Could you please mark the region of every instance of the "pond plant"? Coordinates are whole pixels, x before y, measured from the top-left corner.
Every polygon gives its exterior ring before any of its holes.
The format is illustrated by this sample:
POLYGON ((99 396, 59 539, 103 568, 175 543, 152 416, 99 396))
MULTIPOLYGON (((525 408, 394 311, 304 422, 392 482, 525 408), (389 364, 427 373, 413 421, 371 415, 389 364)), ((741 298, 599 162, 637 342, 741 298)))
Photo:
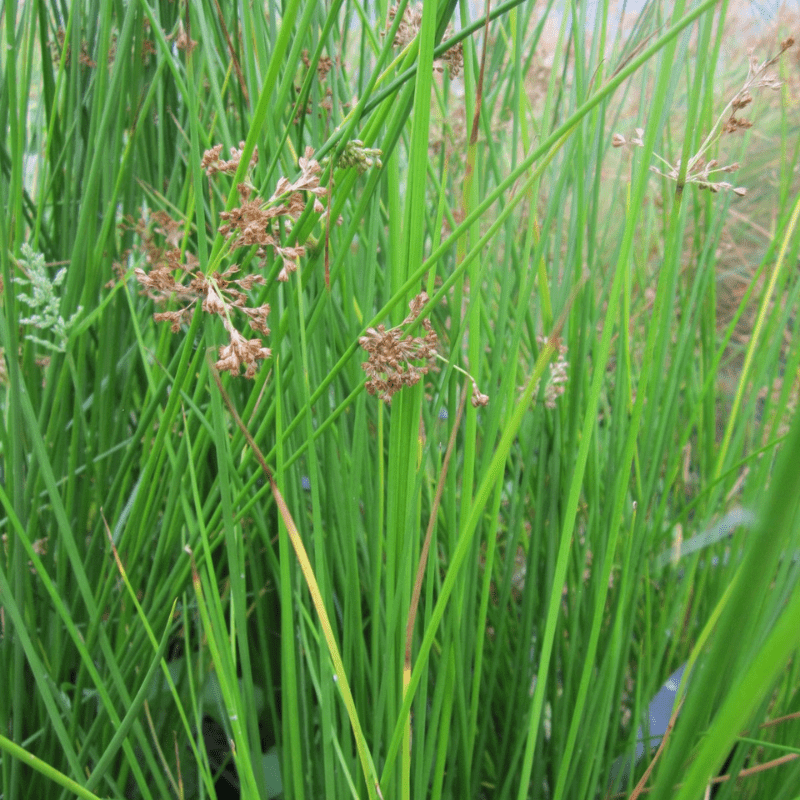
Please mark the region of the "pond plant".
POLYGON ((525 800, 795 798, 800 784, 800 587, 800 320, 800 178, 798 18, 784 14, 759 32, 747 31, 743 9, 727 2, 648 2, 634 15, 608 4, 506 3, 219 2, 208 0, 31 0, 2 3, 0 182, 0 408, 0 798, 326 798, 525 800))

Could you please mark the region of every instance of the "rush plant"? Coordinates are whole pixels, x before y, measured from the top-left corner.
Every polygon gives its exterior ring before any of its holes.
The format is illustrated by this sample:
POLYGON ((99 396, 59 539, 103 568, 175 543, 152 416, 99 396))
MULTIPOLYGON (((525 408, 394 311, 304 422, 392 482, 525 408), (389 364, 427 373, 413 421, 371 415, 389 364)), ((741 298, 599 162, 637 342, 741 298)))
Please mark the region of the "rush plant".
POLYGON ((631 23, 604 3, 591 19, 586 5, 512 0, 485 8, 452 0, 388 3, 33 0, 0 4, 4 46, 0 55, 0 348, 0 798, 433 798, 592 800, 607 797, 701 798, 793 798, 800 783, 798 644, 800 640, 800 416, 798 53, 788 16, 759 33, 747 33, 734 3, 649 2, 631 23), (681 668, 671 723, 655 729, 647 707, 667 678, 681 668))

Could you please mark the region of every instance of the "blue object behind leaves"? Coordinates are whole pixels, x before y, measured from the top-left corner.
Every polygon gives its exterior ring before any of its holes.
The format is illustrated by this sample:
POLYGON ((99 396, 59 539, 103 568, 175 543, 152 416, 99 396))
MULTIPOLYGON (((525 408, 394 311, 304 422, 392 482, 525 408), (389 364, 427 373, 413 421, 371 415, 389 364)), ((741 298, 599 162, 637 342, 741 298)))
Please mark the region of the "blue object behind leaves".
MULTIPOLYGON (((648 708, 649 728, 648 737, 651 750, 657 748, 667 728, 673 709, 677 691, 687 665, 683 663, 668 679, 652 700, 648 708)), ((609 783, 610 791, 617 791, 627 778, 631 768, 631 760, 629 756, 622 755, 612 765, 609 783)), ((637 741, 634 762, 638 763, 645 751, 645 744, 644 727, 640 726, 637 733, 637 741)))

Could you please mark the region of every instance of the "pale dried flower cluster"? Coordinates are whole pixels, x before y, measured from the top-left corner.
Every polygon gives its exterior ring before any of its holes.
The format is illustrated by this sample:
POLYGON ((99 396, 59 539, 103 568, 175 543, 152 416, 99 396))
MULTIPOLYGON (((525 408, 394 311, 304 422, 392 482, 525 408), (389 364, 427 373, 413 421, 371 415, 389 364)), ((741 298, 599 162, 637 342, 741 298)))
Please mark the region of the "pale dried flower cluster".
MULTIPOLYGON (((686 168, 685 183, 694 183, 700 189, 706 189, 715 193, 721 190, 729 190, 740 196, 744 196, 747 190, 742 187, 737 187, 727 181, 715 180, 717 174, 736 172, 740 166, 737 162, 721 166, 717 159, 706 160, 706 152, 721 136, 752 127, 753 121, 736 115, 753 101, 751 90, 763 88, 777 91, 783 83, 770 71, 784 53, 794 45, 794 39, 790 37, 781 42, 778 54, 762 63, 750 51, 748 74, 743 86, 729 102, 696 154, 691 157, 686 168)), ((677 160, 674 165, 655 153, 663 165, 663 170, 651 165, 651 171, 677 182, 680 176, 681 160, 677 160)), ((637 128, 635 136, 628 138, 616 132, 612 138, 612 147, 643 146, 643 129, 637 128)))
POLYGON ((198 43, 196 40, 191 39, 184 27, 182 20, 179 24, 178 34, 175 39, 175 46, 180 50, 190 53, 194 50, 198 43))
MULTIPOLYGON (((546 380, 544 388, 544 404, 546 408, 553 410, 556 406, 556 400, 565 393, 565 386, 568 381, 568 370, 569 362, 565 359, 569 348, 559 340, 557 358, 549 367, 549 375, 546 380)), ((537 334, 537 342, 540 347, 544 347, 547 341, 546 337, 537 334)), ((539 384, 537 384, 535 394, 539 393, 539 384)))
MULTIPOLYGON (((447 50, 441 58, 434 62, 434 67, 436 70, 438 62, 441 62, 447 66, 449 76, 451 80, 457 77, 460 73, 463 67, 463 47, 462 42, 459 42, 447 50)), ((445 33, 446 39, 451 34, 451 30, 448 26, 445 33)))
MULTIPOLYGON (((566 384, 568 380, 568 370, 569 362, 565 359, 568 349, 566 344, 560 343, 556 360, 550 364, 550 375, 545 387, 545 406, 550 409, 554 409, 556 405, 556 401, 560 396, 564 394, 566 384)), ((542 338, 542 345, 544 341, 542 338)))
MULTIPOLYGON (((404 11, 393 40, 393 46, 397 48, 404 48, 411 43, 419 32, 422 22, 423 4, 419 2, 412 5, 407 5, 404 11)), ((436 62, 442 62, 447 65, 451 80, 458 76, 463 66, 463 47, 461 41, 447 50, 443 56, 434 62, 434 68, 442 72, 442 67, 436 62)), ((389 10, 386 31, 391 28, 397 14, 397 5, 392 5, 389 10)), ((445 32, 445 40, 452 35, 452 29, 449 25, 445 32)))
POLYGON ((612 137, 612 147, 619 148, 625 146, 633 147, 634 146, 643 147, 643 141, 644 129, 640 128, 635 128, 635 135, 628 138, 619 133, 614 133, 612 137))
MULTIPOLYGON (((413 41, 420 30, 422 22, 423 4, 419 2, 415 4, 408 4, 404 11, 393 40, 393 47, 398 48, 404 48, 413 41)), ((392 5, 389 10, 386 30, 388 31, 395 19, 398 10, 397 5, 392 5)))
MULTIPOLYGON (((739 196, 745 196, 747 192, 746 188, 734 185, 727 181, 714 180, 716 173, 734 173, 740 168, 740 164, 736 162, 726 165, 720 165, 715 158, 707 162, 702 158, 697 159, 693 157, 689 162, 685 178, 685 183, 695 183, 700 190, 708 190, 714 193, 724 190, 732 191, 739 196)), ((661 170, 654 166, 649 167, 651 171, 671 180, 678 181, 681 160, 677 159, 674 166, 657 154, 653 154, 663 162, 665 171, 661 170)))
MULTIPOLYGON (((238 148, 230 147, 231 159, 227 161, 219 160, 223 145, 219 144, 209 150, 205 151, 201 161, 201 167, 209 177, 221 172, 231 175, 235 174, 240 163, 242 152, 246 143, 241 141, 238 148)), ((255 147, 249 163, 249 168, 252 169, 258 164, 258 151, 255 147)))
MULTIPOLYGON (((49 539, 46 537, 37 539, 31 542, 31 547, 34 553, 39 556, 45 556, 48 551, 48 547, 49 539)), ((4 556, 8 559, 8 534, 4 533, 0 538, 2 545, 4 556)), ((36 574, 36 570, 32 562, 29 559, 28 564, 31 573, 36 574)))
POLYGON ((409 305, 411 312, 399 326, 388 330, 382 325, 367 330, 366 335, 359 339, 359 344, 369 355, 368 361, 362 363, 362 367, 369 377, 366 383, 367 391, 388 403, 402 387, 416 385, 431 368, 431 362, 435 359, 438 338, 429 321, 425 318, 421 323, 426 332, 423 338, 404 335, 403 327, 416 321, 420 311, 428 300, 428 295, 423 291, 413 299, 409 305), (417 366, 409 362, 422 360, 426 363, 417 366))
MULTIPOLYGON (((135 276, 150 297, 164 303, 174 296, 183 305, 179 310, 155 313, 154 320, 170 322, 172 332, 177 333, 183 323, 188 322, 199 300, 203 312, 220 316, 230 341, 219 348, 219 358, 215 365, 218 370, 239 374, 241 367, 245 367, 245 377, 253 378, 257 370, 257 362, 270 358, 271 352, 260 339, 270 334, 267 322, 270 305, 248 306, 248 293, 254 286, 266 284, 261 274, 248 274, 241 278, 234 278, 241 268, 235 263, 223 271, 207 275, 200 271, 196 255, 181 250, 181 226, 164 212, 154 212, 147 223, 144 219, 129 225, 140 237, 149 269, 134 269, 135 276), (259 338, 248 339, 235 326, 232 320, 235 311, 241 314, 259 338), (157 248, 151 227, 167 241, 168 248, 157 248)), ((305 250, 303 246, 282 246, 276 222, 281 217, 285 233, 310 203, 317 214, 325 211, 320 199, 327 191, 318 183, 322 167, 312 158, 313 150, 309 147, 299 161, 301 175, 294 183, 281 176, 272 196, 265 202, 255 196, 253 186, 244 182, 237 186, 242 205, 220 214, 221 224, 219 231, 228 242, 229 251, 257 246, 256 257, 265 258, 268 247, 284 261, 277 280, 287 281, 305 250)), ((240 143, 239 149, 231 148, 231 161, 220 161, 221 145, 204 153, 201 165, 209 176, 219 173, 235 174, 241 159, 244 143, 240 143)), ((257 151, 250 160, 251 167, 257 163, 257 151)))

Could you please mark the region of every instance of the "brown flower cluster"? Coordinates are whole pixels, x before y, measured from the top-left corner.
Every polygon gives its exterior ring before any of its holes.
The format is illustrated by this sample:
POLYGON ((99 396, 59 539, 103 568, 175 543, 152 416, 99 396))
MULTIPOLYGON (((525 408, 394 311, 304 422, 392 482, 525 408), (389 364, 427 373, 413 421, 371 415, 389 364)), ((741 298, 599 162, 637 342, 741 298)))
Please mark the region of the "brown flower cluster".
MULTIPOLYGON (((722 189, 731 191, 740 196, 744 196, 747 190, 742 187, 737 187, 729 182, 715 179, 718 173, 735 173, 741 165, 737 163, 723 165, 716 159, 706 159, 707 150, 723 135, 752 127, 753 121, 737 115, 753 101, 751 90, 761 88, 777 90, 783 85, 770 70, 785 52, 794 45, 794 39, 790 37, 781 42, 778 54, 762 63, 750 51, 748 74, 743 86, 729 102, 696 154, 691 157, 686 167, 685 183, 692 183, 703 189, 716 193, 722 189)), ((677 160, 674 165, 659 155, 655 154, 664 166, 660 169, 651 165, 651 171, 677 182, 680 176, 681 161, 677 160)), ((635 136, 627 138, 616 132, 612 138, 612 147, 643 146, 643 130, 638 128, 635 136)))
MULTIPOLYGON (((393 48, 404 48, 411 43, 419 32, 422 22, 423 4, 419 2, 412 5, 407 5, 404 11, 393 40, 393 48)), ((463 47, 461 42, 448 49, 442 57, 434 62, 435 69, 442 72, 442 67, 436 63, 441 62, 447 65, 451 80, 458 76, 463 66, 463 47)), ((399 9, 394 5, 389 8, 386 30, 390 30, 399 9)), ((445 32, 445 40, 452 35, 452 29, 449 25, 445 32)))
MULTIPOLYGON (((334 65, 334 63, 330 56, 321 56, 317 63, 317 74, 320 81, 324 81, 334 65)), ((301 58, 303 63, 307 69, 310 65, 310 57, 308 49, 304 49, 301 54, 301 58)), ((337 66, 339 61, 337 56, 337 66)))
MULTIPOLYGON (((46 555, 48 551, 49 539, 47 537, 37 539, 31 542, 31 547, 34 553, 41 557, 46 555)), ((0 537, 0 543, 2 543, 2 548, 6 561, 8 558, 8 545, 9 543, 8 534, 4 533, 0 537)), ((32 574, 36 574, 36 570, 31 559, 27 563, 32 574)))
MULTIPOLYGON (((55 33, 55 41, 50 41, 51 58, 54 64, 58 65, 61 59, 62 53, 66 49, 65 66, 71 66, 72 48, 66 41, 66 34, 64 28, 59 26, 55 33)), ((98 65, 90 56, 88 43, 85 39, 81 39, 78 60, 83 67, 94 68, 98 65)))
MULTIPOLYGON (((51 60, 56 66, 60 61, 63 53, 66 49, 65 65, 69 66, 71 62, 72 52, 70 44, 66 42, 66 33, 64 28, 60 26, 55 30, 55 40, 49 40, 51 60)), ((151 56, 155 55, 156 49, 154 41, 146 35, 141 42, 137 60, 141 60, 143 64, 148 64, 151 56)), ((89 43, 83 37, 80 42, 80 51, 78 57, 78 61, 82 66, 93 69, 97 67, 97 63, 92 59, 89 50, 89 43)), ((116 56, 118 35, 117 31, 112 31, 107 56, 107 67, 113 66, 116 56)), ((149 20, 145 17, 143 27, 146 34, 150 31, 149 20)), ((175 44, 180 49, 185 49, 180 37, 175 44)), ((166 35, 167 40, 171 39, 173 35, 166 35)), ((192 42, 193 47, 198 42, 192 42)))
POLYGON ((748 75, 744 85, 729 103, 730 115, 723 125, 723 132, 730 133, 752 127, 754 121, 744 118, 737 117, 737 113, 749 105, 752 101, 751 89, 764 88, 776 91, 782 86, 782 82, 770 70, 785 52, 793 46, 795 40, 791 37, 781 42, 778 54, 764 62, 760 63, 750 50, 748 75))
MULTIPOLYGON (((229 241, 231 248, 258 246, 257 255, 262 259, 266 254, 266 248, 270 247, 283 261, 283 267, 278 276, 279 281, 288 281, 291 273, 296 271, 298 259, 305 254, 304 246, 281 246, 275 221, 282 216, 284 233, 290 231, 292 223, 304 212, 307 204, 306 194, 312 196, 314 213, 322 214, 325 210, 320 198, 326 196, 326 189, 320 185, 321 165, 312 158, 313 148, 307 148, 305 155, 298 160, 302 175, 293 183, 283 177, 279 178, 275 191, 266 203, 253 194, 253 188, 245 182, 237 186, 242 205, 220 214, 221 224, 219 231, 229 241)), ((215 162, 214 151, 207 151, 203 159, 204 167, 210 175, 218 171, 230 171, 230 162, 215 162), (224 165, 224 169, 217 169, 219 163, 224 165), (206 157, 210 158, 206 165, 206 157)), ((232 150, 233 160, 241 156, 241 151, 232 150)), ((238 166, 237 162, 231 171, 235 172, 238 166)))
MULTIPOLYGON (((176 297, 181 304, 181 309, 156 313, 153 319, 170 323, 172 332, 177 333, 183 323, 188 321, 199 302, 203 312, 220 316, 229 337, 228 343, 219 348, 218 370, 239 374, 241 366, 245 368, 245 377, 254 378, 258 362, 271 357, 271 352, 260 338, 247 338, 233 324, 234 311, 244 316, 251 329, 261 337, 270 335, 267 319, 270 308, 268 304, 248 306, 248 294, 254 286, 266 284, 261 274, 248 274, 241 278, 234 278, 240 269, 237 263, 209 275, 202 273, 195 254, 181 249, 182 226, 163 211, 151 214, 149 225, 144 219, 125 225, 139 234, 148 269, 134 269, 135 276, 148 295, 160 303, 176 297), (169 247, 163 248, 156 246, 154 232, 163 237, 169 247)), ((253 187, 247 182, 237 186, 242 205, 220 214, 221 224, 219 231, 229 243, 228 253, 240 247, 257 247, 256 256, 263 259, 270 247, 284 262, 278 280, 287 281, 305 251, 303 246, 282 246, 275 221, 282 217, 285 232, 305 209, 310 194, 315 212, 325 212, 320 199, 327 191, 319 185, 320 165, 312 158, 313 150, 309 148, 299 160, 301 175, 294 183, 281 176, 272 196, 265 202, 255 196, 253 187)), ((231 161, 220 161, 221 146, 216 146, 204 154, 201 165, 209 176, 219 173, 234 174, 238 168, 245 143, 240 143, 239 149, 231 148, 231 161)), ((258 163, 255 151, 249 165, 258 163)))
MULTIPOLYGON (((257 369, 257 361, 269 358, 272 354, 259 338, 247 339, 232 325, 231 316, 234 309, 245 315, 252 329, 264 337, 271 333, 266 323, 270 308, 267 303, 257 307, 247 307, 247 292, 256 284, 265 284, 261 275, 248 275, 241 279, 231 279, 240 269, 234 264, 223 273, 215 272, 209 277, 198 270, 193 274, 186 265, 180 263, 180 250, 165 251, 162 261, 154 266, 148 273, 141 269, 135 269, 135 276, 150 296, 160 300, 175 296, 186 303, 179 310, 154 313, 156 322, 169 321, 172 333, 179 333, 182 322, 188 323, 198 300, 204 312, 219 315, 230 338, 228 344, 220 347, 216 368, 220 371, 230 371, 238 374, 241 366, 245 366, 245 377, 253 378, 257 369), (187 285, 175 279, 173 273, 176 269, 191 277, 187 285)), ((197 262, 194 258, 187 253, 187 262, 197 262)))
MULTIPOLYGON (((463 46, 462 41, 458 43, 446 51, 439 61, 443 63, 447 67, 449 76, 451 80, 459 75, 463 67, 463 46)), ((449 27, 444 34, 447 39, 451 34, 451 30, 449 27)))
POLYGON ((186 52, 190 54, 199 43, 191 38, 185 29, 182 22, 180 22, 178 32, 175 40, 175 44, 178 49, 186 52))
MULTIPOLYGON (((423 6, 421 2, 414 4, 408 4, 405 8, 393 40, 393 47, 398 48, 404 48, 413 41, 421 28, 422 20, 423 6)), ((389 10, 388 14, 387 31, 391 28, 397 14, 397 5, 392 5, 389 10)))
MULTIPOLYGON (((206 173, 210 177, 220 172, 231 175, 235 174, 239 166, 245 143, 241 141, 238 148, 230 147, 231 159, 227 161, 221 160, 220 156, 223 146, 222 144, 218 144, 209 150, 205 151, 201 161, 201 167, 206 173)), ((249 168, 252 169, 258 164, 258 151, 255 147, 249 163, 249 168)))
POLYGON ((429 321, 425 318, 421 323, 425 331, 424 337, 414 337, 404 334, 402 327, 416 321, 422 308, 429 298, 423 291, 410 302, 411 312, 400 325, 387 331, 383 325, 367 329, 367 334, 359 339, 359 343, 369 355, 368 360, 361 365, 368 376, 366 384, 367 391, 388 403, 402 387, 416 385, 431 368, 431 362, 435 359, 438 338, 429 321), (421 360, 426 362, 420 366, 409 362, 421 360))

